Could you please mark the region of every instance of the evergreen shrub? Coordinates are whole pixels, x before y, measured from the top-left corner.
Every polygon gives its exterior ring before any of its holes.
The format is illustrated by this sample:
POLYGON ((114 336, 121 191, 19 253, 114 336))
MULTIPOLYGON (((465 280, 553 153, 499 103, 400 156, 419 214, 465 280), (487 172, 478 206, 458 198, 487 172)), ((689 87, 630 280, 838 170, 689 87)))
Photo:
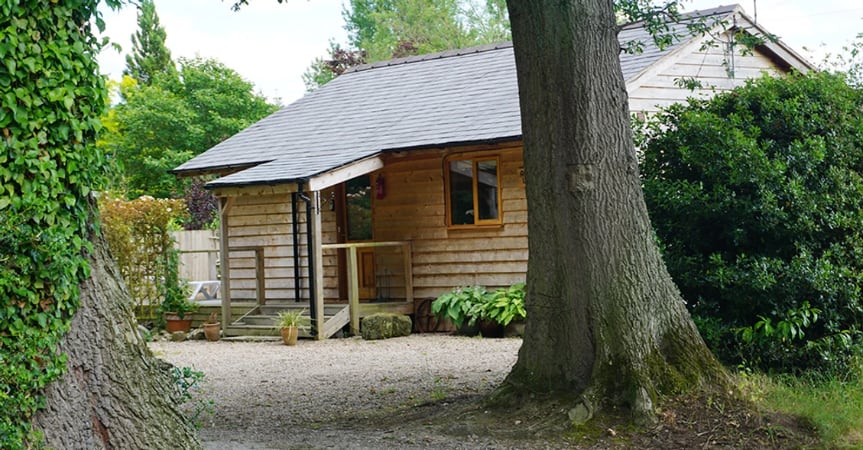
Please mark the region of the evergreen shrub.
POLYGON ((848 86, 841 75, 819 73, 778 78, 764 77, 708 101, 696 100, 669 108, 640 131, 641 165, 646 201, 670 273, 676 281, 708 345, 727 363, 751 365, 764 370, 794 372, 815 369, 845 369, 860 347, 861 295, 863 280, 863 92, 848 86))

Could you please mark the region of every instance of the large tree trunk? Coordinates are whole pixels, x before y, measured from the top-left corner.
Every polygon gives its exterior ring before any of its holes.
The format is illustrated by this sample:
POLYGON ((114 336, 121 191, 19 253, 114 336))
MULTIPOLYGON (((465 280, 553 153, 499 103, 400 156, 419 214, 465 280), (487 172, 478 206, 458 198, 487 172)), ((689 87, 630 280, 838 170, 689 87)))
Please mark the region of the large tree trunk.
POLYGON ((506 385, 517 390, 561 392, 579 395, 580 401, 570 414, 573 420, 585 421, 606 404, 629 406, 639 418, 650 418, 659 394, 683 391, 706 380, 720 380, 725 374, 700 337, 666 269, 653 237, 639 179, 637 161, 631 135, 626 89, 618 59, 619 47, 612 0, 509 0, 509 6, 517 68, 524 139, 526 180, 529 215, 529 257, 527 280, 528 323, 523 345, 506 385))
POLYGON ((99 234, 93 238, 94 251, 90 258, 91 276, 81 287, 81 304, 71 323, 71 328, 62 341, 60 350, 68 355, 67 371, 63 377, 50 384, 46 390, 46 408, 38 412, 34 419, 34 426, 43 431, 48 446, 59 449, 183 449, 200 447, 193 430, 179 413, 171 400, 173 382, 168 364, 154 358, 139 335, 129 296, 122 288, 122 280, 116 265, 109 255, 106 240, 99 234))

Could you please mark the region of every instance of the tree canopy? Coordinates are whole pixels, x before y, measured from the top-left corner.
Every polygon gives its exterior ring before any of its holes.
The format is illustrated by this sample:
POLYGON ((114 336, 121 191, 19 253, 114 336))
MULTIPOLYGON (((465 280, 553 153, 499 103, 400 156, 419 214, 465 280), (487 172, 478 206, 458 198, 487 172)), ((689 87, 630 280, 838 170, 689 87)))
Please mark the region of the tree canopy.
POLYGON ((303 76, 307 89, 312 90, 331 80, 351 66, 394 58, 416 55, 510 40, 509 23, 505 2, 501 0, 487 0, 480 5, 470 0, 351 0, 350 5, 343 10, 344 26, 350 38, 347 48, 331 41, 327 58, 317 58, 303 76))
POLYGON ((168 197, 182 195, 184 184, 168 171, 215 145, 276 110, 276 106, 268 103, 265 98, 254 92, 252 84, 244 79, 234 70, 215 60, 199 58, 190 59, 180 58, 177 77, 157 79, 148 85, 126 76, 119 86, 122 101, 111 109, 105 120, 106 129, 100 140, 100 146, 117 164, 119 179, 114 180, 114 187, 125 192, 130 197, 147 194, 157 197, 168 197))
POLYGON ((123 73, 137 80, 141 83, 147 85, 153 84, 156 78, 163 76, 172 77, 176 75, 176 69, 169 50, 165 44, 167 34, 164 28, 160 24, 159 18, 152 0, 142 0, 138 8, 138 15, 137 19, 138 29, 132 36, 132 53, 126 56, 126 68, 123 73))

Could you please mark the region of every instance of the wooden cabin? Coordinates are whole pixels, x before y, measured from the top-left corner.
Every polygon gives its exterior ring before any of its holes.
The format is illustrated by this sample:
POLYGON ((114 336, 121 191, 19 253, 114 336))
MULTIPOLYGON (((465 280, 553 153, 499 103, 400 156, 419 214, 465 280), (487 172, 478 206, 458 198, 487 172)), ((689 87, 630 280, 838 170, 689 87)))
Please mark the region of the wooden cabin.
MULTIPOLYGON (((430 299, 461 285, 482 285, 491 289, 525 281, 528 255, 528 216, 524 185, 520 114, 512 45, 507 43, 393 60, 357 67, 182 165, 173 171, 180 176, 208 174, 219 176, 206 186, 220 199, 223 315, 227 335, 272 331, 272 316, 280 309, 302 307, 309 310, 313 322, 312 337, 327 338, 349 324, 356 333, 362 316, 382 310, 412 314, 427 310, 430 299), (233 316, 231 305, 249 304, 249 315, 233 316)), ((660 51, 639 24, 622 28, 620 42, 643 41, 643 53, 620 55, 633 113, 648 113, 691 96, 710 96, 716 90, 730 89, 765 72, 772 74, 810 70, 812 66, 780 42, 767 42, 745 56, 731 46, 705 46, 705 41, 728 39, 731 33, 742 31, 766 35, 736 5, 693 14, 716 22, 711 36, 689 36, 660 51), (681 77, 700 80, 704 88, 694 92, 677 85, 681 77)), ((681 35, 686 35, 685 25, 673 25, 681 35)))

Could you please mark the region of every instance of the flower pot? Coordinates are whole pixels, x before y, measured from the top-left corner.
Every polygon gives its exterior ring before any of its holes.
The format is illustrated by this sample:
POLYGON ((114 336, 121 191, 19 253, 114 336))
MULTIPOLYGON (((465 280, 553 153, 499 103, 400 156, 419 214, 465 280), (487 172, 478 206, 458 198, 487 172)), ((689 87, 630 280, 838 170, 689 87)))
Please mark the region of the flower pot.
POLYGON ((178 331, 189 332, 191 328, 192 318, 187 316, 181 320, 178 315, 174 313, 165 313, 166 325, 166 330, 170 333, 176 332, 178 331))
POLYGON ((466 320, 463 324, 456 329, 456 334, 462 336, 476 336, 480 333, 479 324, 475 323, 471 325, 466 320))
POLYGON ((503 327, 495 321, 489 320, 479 320, 479 329, 482 336, 488 338, 498 338, 503 337, 503 327))
POLYGON ((298 334, 298 327, 294 326, 292 327, 285 327, 281 328, 281 334, 284 344, 292 346, 297 344, 298 334))
POLYGON ((525 323, 523 319, 521 320, 514 320, 507 325, 504 329, 504 337, 524 337, 525 323))
POLYGON ((202 326, 206 340, 212 342, 220 340, 220 322, 215 323, 206 323, 202 324, 202 326))

